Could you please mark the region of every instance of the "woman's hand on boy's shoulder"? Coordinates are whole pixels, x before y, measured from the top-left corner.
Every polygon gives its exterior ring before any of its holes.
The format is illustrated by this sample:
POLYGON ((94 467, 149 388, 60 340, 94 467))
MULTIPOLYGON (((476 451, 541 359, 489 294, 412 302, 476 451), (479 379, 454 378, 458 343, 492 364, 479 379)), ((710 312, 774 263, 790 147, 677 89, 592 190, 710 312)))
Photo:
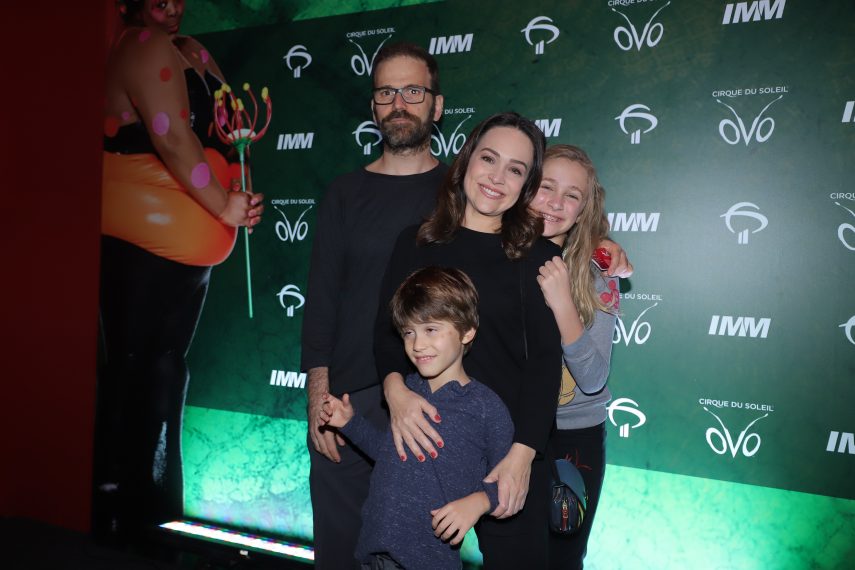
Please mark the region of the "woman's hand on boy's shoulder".
POLYGON ((394 444, 398 454, 402 461, 406 460, 405 444, 419 462, 425 461, 427 456, 436 459, 437 453, 434 442, 437 448, 442 448, 444 444, 442 439, 427 418, 436 423, 441 423, 441 418, 437 409, 424 398, 407 388, 401 375, 397 373, 390 373, 384 381, 384 393, 390 412, 390 423, 394 444))

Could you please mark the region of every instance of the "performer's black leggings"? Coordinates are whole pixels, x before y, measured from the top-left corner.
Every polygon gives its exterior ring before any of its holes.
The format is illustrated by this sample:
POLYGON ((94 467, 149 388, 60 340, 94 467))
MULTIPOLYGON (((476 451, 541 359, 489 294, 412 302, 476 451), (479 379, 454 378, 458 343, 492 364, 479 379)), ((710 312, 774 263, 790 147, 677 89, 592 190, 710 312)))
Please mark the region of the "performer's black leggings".
POLYGON ((211 268, 186 265, 157 256, 125 241, 109 237, 102 237, 101 321, 105 362, 99 379, 97 439, 101 448, 96 454, 96 477, 100 461, 100 481, 118 483, 120 525, 129 530, 181 517, 183 513, 183 488, 181 454, 181 433, 184 401, 189 376, 185 358, 192 340, 208 286, 211 268))

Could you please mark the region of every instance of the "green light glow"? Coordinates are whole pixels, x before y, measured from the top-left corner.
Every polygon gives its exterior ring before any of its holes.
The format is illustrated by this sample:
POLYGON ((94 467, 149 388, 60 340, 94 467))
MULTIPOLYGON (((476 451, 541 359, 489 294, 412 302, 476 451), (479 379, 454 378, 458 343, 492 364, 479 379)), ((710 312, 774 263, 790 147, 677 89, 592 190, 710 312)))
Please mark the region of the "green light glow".
MULTIPOLYGON (((783 490, 609 465, 586 561, 587 570, 667 568, 725 570, 849 569, 855 556, 855 501, 783 490)), ((305 422, 188 406, 185 412, 184 444, 185 486, 185 509, 188 516, 279 536, 292 537, 309 543, 312 538, 305 422)), ((466 561, 481 561, 474 536, 467 536, 462 553, 466 561)))
POLYGON ((608 465, 603 493, 589 547, 585 569, 685 568, 719 570, 746 570, 835 569, 850 568, 855 552, 855 501, 770 488, 608 465))
POLYGON ((308 541, 312 538, 312 520, 308 486, 309 462, 306 446, 306 422, 276 419, 263 416, 187 406, 185 413, 183 442, 185 485, 185 514, 191 517, 308 541))

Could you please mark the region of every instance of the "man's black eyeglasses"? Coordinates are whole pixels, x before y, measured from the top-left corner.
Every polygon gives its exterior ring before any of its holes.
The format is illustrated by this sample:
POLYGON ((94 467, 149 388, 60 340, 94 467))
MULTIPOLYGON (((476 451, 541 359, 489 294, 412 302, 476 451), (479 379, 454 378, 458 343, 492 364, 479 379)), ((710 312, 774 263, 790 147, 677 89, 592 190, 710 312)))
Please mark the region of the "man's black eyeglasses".
POLYGON ((427 87, 415 85, 410 85, 402 88, 384 87, 376 88, 372 90, 374 103, 380 105, 387 105, 392 103, 399 92, 404 101, 409 104, 415 104, 422 103, 425 98, 425 93, 436 95, 435 91, 427 87))

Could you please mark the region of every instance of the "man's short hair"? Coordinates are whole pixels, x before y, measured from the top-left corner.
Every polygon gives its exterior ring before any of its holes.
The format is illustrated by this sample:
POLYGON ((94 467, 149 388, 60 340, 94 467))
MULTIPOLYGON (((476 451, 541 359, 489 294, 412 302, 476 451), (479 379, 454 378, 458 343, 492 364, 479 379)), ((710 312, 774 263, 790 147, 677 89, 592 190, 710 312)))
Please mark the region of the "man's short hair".
POLYGON ((397 330, 403 331, 409 323, 420 323, 436 321, 450 321, 462 335, 472 329, 477 329, 479 324, 478 307, 478 294, 471 280, 466 273, 458 269, 430 266, 418 270, 409 275, 398 288, 390 303, 390 307, 393 323, 397 330))
POLYGON ((440 86, 438 65, 434 57, 426 50, 420 46, 409 42, 399 42, 385 45, 376 55, 373 63, 372 74, 372 85, 374 85, 377 70, 384 61, 397 57, 409 57, 424 62, 428 69, 431 83, 428 87, 437 94, 441 93, 440 86))

